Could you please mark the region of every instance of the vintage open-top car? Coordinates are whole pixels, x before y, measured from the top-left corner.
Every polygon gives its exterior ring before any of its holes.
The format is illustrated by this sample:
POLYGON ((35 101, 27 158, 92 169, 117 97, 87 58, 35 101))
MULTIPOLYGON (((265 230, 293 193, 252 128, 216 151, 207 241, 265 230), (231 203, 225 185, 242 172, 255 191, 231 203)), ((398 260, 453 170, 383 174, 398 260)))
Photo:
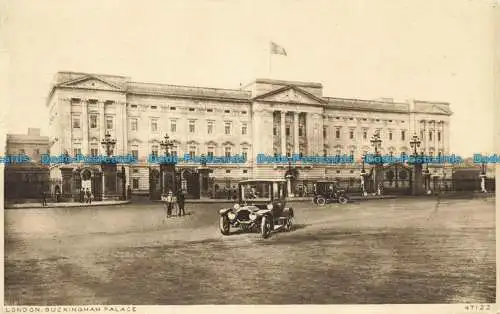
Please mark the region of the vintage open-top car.
POLYGON ((219 212, 220 216, 220 230, 223 235, 229 235, 231 227, 238 228, 244 231, 252 231, 259 230, 263 238, 269 237, 272 231, 291 231, 294 219, 294 213, 292 208, 286 207, 286 180, 245 180, 238 183, 238 198, 233 207, 221 209, 219 212))
POLYGON ((318 181, 315 183, 314 192, 313 203, 321 206, 327 203, 339 203, 344 204, 349 201, 349 197, 344 189, 343 189, 338 186, 336 181, 318 181))

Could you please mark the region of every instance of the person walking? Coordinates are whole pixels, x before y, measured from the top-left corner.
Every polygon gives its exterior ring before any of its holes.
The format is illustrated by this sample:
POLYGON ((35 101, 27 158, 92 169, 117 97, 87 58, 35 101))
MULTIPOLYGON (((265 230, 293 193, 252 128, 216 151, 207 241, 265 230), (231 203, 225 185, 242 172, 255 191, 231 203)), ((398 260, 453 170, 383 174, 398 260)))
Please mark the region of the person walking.
POLYGON ((178 216, 184 216, 185 214, 185 207, 184 209, 185 203, 185 197, 183 192, 181 191, 183 190, 179 190, 178 193, 177 198, 178 212, 178 216))
POLYGON ((47 202, 46 197, 47 199, 47 193, 42 189, 41 195, 42 197, 42 207, 46 207, 47 206, 47 202))
POLYGON ((87 188, 86 193, 87 199, 87 203, 89 203, 89 206, 91 204, 92 200, 92 195, 90 189, 87 188))
POLYGON ((171 190, 169 190, 167 196, 166 195, 167 211, 167 218, 171 217, 172 213, 173 201, 173 194, 171 190))

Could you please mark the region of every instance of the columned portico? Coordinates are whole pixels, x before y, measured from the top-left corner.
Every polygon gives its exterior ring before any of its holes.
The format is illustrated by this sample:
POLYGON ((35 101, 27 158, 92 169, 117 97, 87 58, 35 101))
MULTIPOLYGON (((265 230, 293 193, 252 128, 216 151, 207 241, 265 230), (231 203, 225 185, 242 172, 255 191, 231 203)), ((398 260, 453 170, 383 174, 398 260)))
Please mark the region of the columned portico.
POLYGON ((294 130, 293 135, 294 133, 294 154, 299 154, 300 149, 299 146, 299 112, 294 112, 293 128, 294 130))
POLYGON ((286 153, 286 125, 285 127, 286 112, 284 111, 280 111, 280 135, 281 151, 281 155, 285 155, 286 153))

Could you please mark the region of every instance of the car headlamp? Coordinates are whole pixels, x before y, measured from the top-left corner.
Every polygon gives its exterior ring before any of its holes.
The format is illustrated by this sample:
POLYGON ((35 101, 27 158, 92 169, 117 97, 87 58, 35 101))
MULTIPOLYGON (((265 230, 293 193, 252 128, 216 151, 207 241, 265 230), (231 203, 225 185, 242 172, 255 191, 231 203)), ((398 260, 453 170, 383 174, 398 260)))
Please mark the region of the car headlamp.
POLYGON ((234 204, 233 207, 236 211, 237 210, 240 208, 240 205, 238 204, 234 204))
POLYGON ((272 210, 273 209, 273 205, 272 204, 268 204, 267 207, 268 210, 272 210))
POLYGON ((234 220, 236 218, 236 214, 231 212, 230 211, 227 215, 230 220, 234 220))
POLYGON ((257 219, 257 214, 253 213, 250 213, 249 217, 252 221, 257 219))

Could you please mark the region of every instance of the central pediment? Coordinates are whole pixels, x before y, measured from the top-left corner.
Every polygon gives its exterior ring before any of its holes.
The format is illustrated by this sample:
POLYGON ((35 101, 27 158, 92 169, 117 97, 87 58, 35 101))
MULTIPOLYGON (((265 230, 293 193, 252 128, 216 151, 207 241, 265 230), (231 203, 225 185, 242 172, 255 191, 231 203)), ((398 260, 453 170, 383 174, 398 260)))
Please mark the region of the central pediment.
POLYGON ((326 101, 320 97, 318 97, 296 86, 286 86, 276 90, 263 94, 254 98, 254 100, 269 102, 286 103, 302 104, 319 105, 326 103, 326 101))
POLYGON ((93 75, 86 75, 79 78, 59 84, 60 87, 80 88, 85 89, 107 90, 112 91, 121 91, 124 89, 119 86, 115 84, 93 75))

